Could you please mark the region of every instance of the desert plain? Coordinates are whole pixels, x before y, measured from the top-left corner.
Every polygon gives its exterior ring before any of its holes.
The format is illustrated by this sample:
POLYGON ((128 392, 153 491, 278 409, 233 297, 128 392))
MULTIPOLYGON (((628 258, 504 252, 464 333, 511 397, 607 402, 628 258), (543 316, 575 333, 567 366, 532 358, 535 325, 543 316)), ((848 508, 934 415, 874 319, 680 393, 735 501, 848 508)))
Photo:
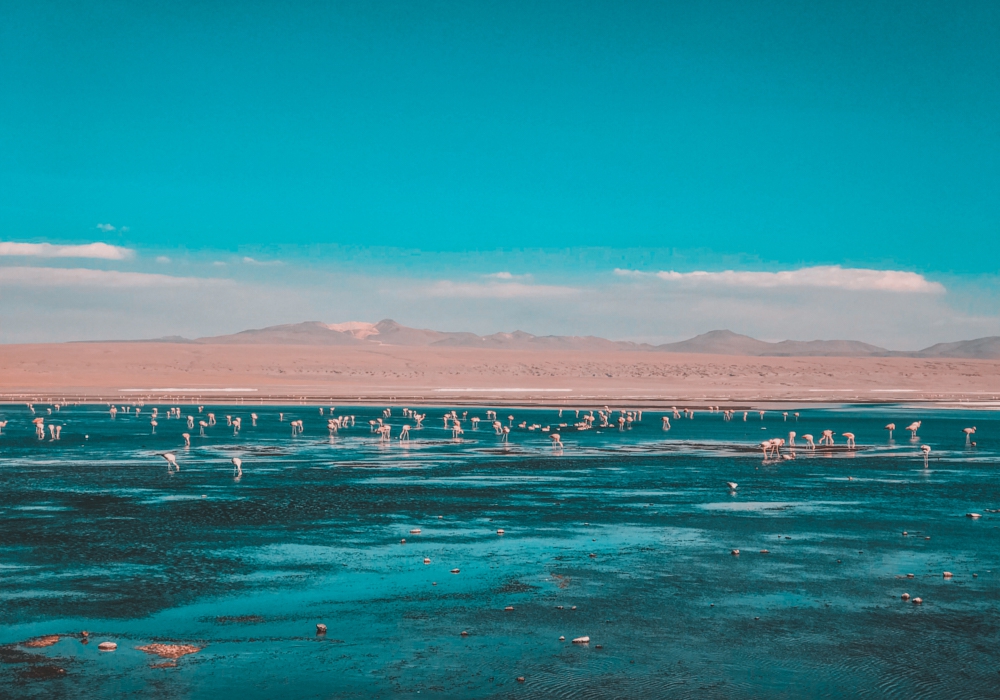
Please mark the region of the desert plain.
POLYGON ((306 399, 346 403, 391 401, 458 404, 478 403, 567 405, 624 404, 653 407, 684 402, 743 404, 766 402, 893 402, 897 401, 990 402, 1000 397, 1000 360, 891 357, 756 357, 628 351, 532 350, 378 345, 338 347, 278 344, 224 345, 142 342, 0 345, 0 400, 120 400, 159 397, 196 398, 273 403, 306 399))

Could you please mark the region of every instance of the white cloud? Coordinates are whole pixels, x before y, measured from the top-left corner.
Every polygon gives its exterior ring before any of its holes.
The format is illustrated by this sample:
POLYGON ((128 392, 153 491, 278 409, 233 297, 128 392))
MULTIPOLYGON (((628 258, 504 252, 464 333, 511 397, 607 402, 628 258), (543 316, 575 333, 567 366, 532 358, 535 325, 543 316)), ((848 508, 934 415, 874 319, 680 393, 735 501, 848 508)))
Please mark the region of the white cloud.
POLYGON ((499 283, 494 282, 486 283, 460 283, 444 280, 435 283, 424 289, 426 295, 438 297, 483 298, 510 299, 515 298, 556 297, 565 297, 577 295, 580 290, 576 288, 561 286, 525 284, 517 282, 499 283))
POLYGON ((105 232, 110 232, 115 230, 115 226, 107 223, 100 223, 95 227, 98 229, 105 232))
POLYGON ((19 267, 0 267, 0 286, 35 287, 84 287, 117 288, 176 287, 191 287, 197 285, 228 285, 233 284, 230 280, 188 277, 180 277, 158 274, 101 270, 81 268, 19 267))
POLYGON ((227 265, 227 263, 223 261, 214 261, 213 260, 212 265, 218 267, 223 267, 227 265))
POLYGON ((0 256, 24 256, 54 258, 81 258, 115 260, 123 260, 131 258, 134 254, 133 250, 100 242, 80 245, 55 245, 47 243, 30 243, 0 242, 0 256))
POLYGON ((484 278, 508 281, 515 280, 530 280, 533 276, 530 274, 524 274, 516 275, 508 271, 502 271, 483 275, 484 278))
POLYGON ((246 264, 257 265, 280 265, 283 263, 277 260, 271 261, 261 261, 251 257, 247 256, 242 258, 242 262, 246 264))
POLYGON ((156 262, 159 263, 168 263, 172 262, 170 257, 161 255, 156 257, 156 262))
POLYGON ((942 284, 928 280, 922 275, 913 272, 856 268, 843 268, 839 266, 816 266, 778 272, 737 271, 731 270, 719 272, 697 271, 684 273, 673 271, 664 271, 649 273, 633 270, 616 269, 614 274, 627 277, 654 277, 670 282, 717 285, 731 287, 745 287, 762 289, 784 287, 806 287, 836 289, 850 291, 881 291, 911 293, 942 293, 946 290, 942 284))

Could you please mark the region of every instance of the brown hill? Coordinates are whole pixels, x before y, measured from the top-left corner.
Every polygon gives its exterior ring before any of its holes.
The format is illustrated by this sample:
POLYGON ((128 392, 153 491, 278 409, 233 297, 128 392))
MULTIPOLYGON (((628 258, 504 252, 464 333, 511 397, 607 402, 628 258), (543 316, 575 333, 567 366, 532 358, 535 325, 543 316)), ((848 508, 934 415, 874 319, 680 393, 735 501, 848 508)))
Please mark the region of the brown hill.
POLYGON ((357 322, 331 325, 315 321, 253 329, 229 335, 204 337, 193 340, 172 336, 145 342, 238 345, 246 344, 343 346, 385 346, 577 351, 645 351, 759 357, 888 357, 1000 359, 1000 337, 996 336, 951 343, 941 343, 918 351, 906 352, 892 351, 859 341, 829 340, 767 342, 726 330, 715 330, 684 341, 655 346, 643 343, 610 340, 594 336, 538 336, 522 331, 481 336, 467 332, 447 332, 406 327, 388 318, 376 324, 357 322))

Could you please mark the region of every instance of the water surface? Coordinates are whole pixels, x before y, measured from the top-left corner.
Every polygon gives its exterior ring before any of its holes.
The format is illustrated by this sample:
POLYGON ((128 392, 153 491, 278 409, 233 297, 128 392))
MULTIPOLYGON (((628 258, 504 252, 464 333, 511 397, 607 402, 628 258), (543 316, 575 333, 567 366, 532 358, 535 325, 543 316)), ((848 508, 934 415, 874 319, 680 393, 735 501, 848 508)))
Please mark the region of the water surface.
POLYGON ((70 406, 57 410, 0 405, 0 518, 0 684, 22 698, 89 688, 99 695, 156 693, 164 697, 687 697, 781 697, 863 695, 898 697, 997 697, 1000 692, 1000 560, 997 420, 992 413, 896 407, 801 409, 799 421, 775 411, 727 420, 703 410, 663 431, 660 412, 647 412, 628 429, 572 430, 573 411, 500 409, 516 418, 505 446, 485 421, 455 441, 441 419, 446 408, 421 408, 429 417, 407 444, 395 439, 405 419, 392 407, 393 441, 382 444, 369 428, 382 408, 338 406, 335 415, 355 415, 355 425, 330 436, 317 407, 181 406, 198 421, 214 411, 218 422, 202 437, 159 407, 157 434, 151 434, 151 406, 111 419, 105 406, 70 406), (762 460, 761 439, 826 430, 856 433, 859 450, 784 450, 789 459, 762 460), (155 641, 205 647, 171 666, 135 648, 155 641), (36 439, 32 417, 63 425, 60 440, 36 439), (521 420, 559 430, 565 447, 554 450, 548 433, 517 428, 521 420), (25 648, 17 643, 50 634, 65 635, 49 647, 25 648), (914 420, 924 421, 915 442, 900 428, 914 420), (174 451, 181 469, 173 472, 159 453, 174 451), (243 418, 239 435, 226 424, 226 414, 243 418), (974 425, 976 446, 967 445, 961 428, 974 425), (232 456, 243 459, 243 477, 233 478, 232 456), (298 418, 306 431, 294 438, 288 423, 298 418), (98 652, 100 641, 117 641, 116 652, 98 652), (883 426, 891 420, 898 426, 891 444, 883 426), (900 600, 904 591, 925 601, 920 606, 900 600), (926 467, 918 447, 933 448, 926 467), (191 432, 191 448, 182 447, 182 432, 191 432))

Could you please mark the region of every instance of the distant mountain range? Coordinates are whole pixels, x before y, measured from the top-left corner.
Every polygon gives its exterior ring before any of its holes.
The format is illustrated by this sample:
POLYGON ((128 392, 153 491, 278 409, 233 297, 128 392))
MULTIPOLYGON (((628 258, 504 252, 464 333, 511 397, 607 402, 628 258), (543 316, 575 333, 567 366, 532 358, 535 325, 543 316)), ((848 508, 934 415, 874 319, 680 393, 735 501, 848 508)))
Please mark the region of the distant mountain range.
POLYGON ((376 324, 357 322, 338 324, 307 322, 248 330, 233 334, 192 339, 172 336, 142 342, 165 342, 207 344, 262 344, 372 347, 378 345, 488 348, 493 349, 613 351, 623 350, 767 357, 771 356, 852 357, 899 357, 1000 359, 1000 337, 990 337, 958 342, 937 344, 919 351, 907 352, 892 351, 858 341, 830 340, 766 342, 725 330, 712 331, 684 341, 659 345, 609 340, 593 336, 538 336, 521 331, 483 336, 465 332, 445 332, 407 327, 387 318, 376 324))

